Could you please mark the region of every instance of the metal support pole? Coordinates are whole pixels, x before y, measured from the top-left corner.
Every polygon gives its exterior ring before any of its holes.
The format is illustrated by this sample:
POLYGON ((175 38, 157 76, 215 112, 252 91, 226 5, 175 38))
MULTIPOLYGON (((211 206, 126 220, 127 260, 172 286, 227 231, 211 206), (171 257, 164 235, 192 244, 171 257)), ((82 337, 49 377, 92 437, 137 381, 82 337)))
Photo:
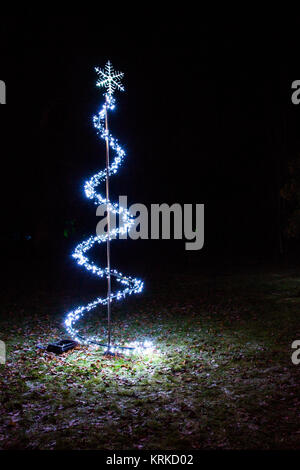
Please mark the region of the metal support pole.
POLYGON ((110 254, 110 213, 109 206, 110 202, 109 195, 109 143, 108 116, 107 109, 108 103, 107 94, 106 97, 105 119, 106 141, 106 190, 107 212, 107 235, 108 233, 107 242, 107 302, 107 311, 108 333, 108 351, 110 350, 111 342, 111 277, 110 254))

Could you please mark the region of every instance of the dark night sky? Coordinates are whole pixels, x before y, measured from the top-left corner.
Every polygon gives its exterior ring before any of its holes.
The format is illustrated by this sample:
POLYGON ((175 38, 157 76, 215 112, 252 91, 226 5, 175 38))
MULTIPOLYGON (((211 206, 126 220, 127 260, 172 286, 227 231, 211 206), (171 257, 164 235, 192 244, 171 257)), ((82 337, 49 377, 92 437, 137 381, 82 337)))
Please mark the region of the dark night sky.
POLYGON ((115 242, 113 256, 130 269, 135 264, 140 271, 167 266, 189 269, 211 264, 255 262, 275 260, 278 253, 278 191, 284 181, 288 156, 297 153, 300 148, 298 125, 300 121, 300 109, 291 104, 291 83, 299 77, 297 63, 297 20, 291 24, 275 23, 235 26, 205 23, 163 23, 117 32, 108 48, 99 38, 99 26, 95 18, 64 16, 37 20, 31 17, 4 17, 0 19, 1 49, 0 78, 7 83, 7 105, 0 107, 2 179, 2 238, 8 243, 7 258, 26 262, 26 271, 35 272, 37 259, 53 273, 69 268, 69 255, 77 241, 96 229, 95 207, 84 196, 82 189, 85 179, 104 166, 104 144, 96 137, 91 119, 101 105, 102 95, 94 86, 96 78, 93 66, 103 66, 108 57, 116 68, 125 72, 126 93, 118 96, 117 108, 111 120, 112 132, 125 146, 128 156, 125 165, 112 183, 113 195, 127 194, 130 203, 205 203, 205 247, 199 252, 186 252, 182 241, 159 241, 115 242), (68 220, 76 220, 76 232, 70 239, 63 238, 63 230, 68 220), (26 233, 34 238, 29 242, 24 241, 26 233))

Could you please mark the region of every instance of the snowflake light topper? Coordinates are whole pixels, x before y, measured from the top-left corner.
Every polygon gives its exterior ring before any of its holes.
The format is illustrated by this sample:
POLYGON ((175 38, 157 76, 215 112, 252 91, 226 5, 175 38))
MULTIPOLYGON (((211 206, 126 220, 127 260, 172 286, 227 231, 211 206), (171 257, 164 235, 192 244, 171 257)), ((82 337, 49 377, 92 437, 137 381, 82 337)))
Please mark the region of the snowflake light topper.
POLYGON ((115 71, 110 61, 108 61, 105 66, 103 70, 95 66, 95 70, 99 76, 99 80, 97 81, 96 86, 101 87, 105 87, 107 91, 105 93, 111 97, 116 89, 121 90, 119 91, 124 91, 124 88, 121 82, 122 77, 123 79, 124 73, 115 71))

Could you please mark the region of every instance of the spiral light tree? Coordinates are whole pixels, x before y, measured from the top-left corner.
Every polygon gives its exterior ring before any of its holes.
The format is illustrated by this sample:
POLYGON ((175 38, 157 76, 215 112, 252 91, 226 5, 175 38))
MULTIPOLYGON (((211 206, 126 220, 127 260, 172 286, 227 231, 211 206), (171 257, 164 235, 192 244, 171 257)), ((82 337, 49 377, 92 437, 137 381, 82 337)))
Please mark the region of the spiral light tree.
POLYGON ((107 231, 103 234, 90 237, 79 244, 75 249, 72 256, 76 259, 78 264, 84 266, 87 270, 101 278, 105 277, 107 281, 107 296, 96 298, 86 305, 77 307, 66 315, 65 324, 66 330, 76 342, 87 345, 94 344, 104 347, 106 353, 112 354, 119 352, 127 354, 133 351, 140 352, 153 349, 150 341, 136 342, 123 346, 111 342, 111 302, 123 299, 128 295, 141 292, 143 288, 143 282, 138 279, 124 275, 111 267, 110 262, 110 242, 112 238, 116 238, 118 234, 125 234, 130 228, 134 221, 127 209, 111 202, 109 195, 109 177, 117 172, 125 156, 125 152, 121 147, 117 139, 113 137, 108 128, 108 112, 115 108, 115 100, 112 95, 116 90, 124 91, 121 81, 123 73, 114 71, 112 64, 108 61, 104 69, 95 68, 99 78, 96 86, 105 88, 103 108, 93 119, 94 125, 100 137, 106 141, 106 167, 94 175, 86 182, 84 187, 86 196, 93 201, 96 205, 105 204, 107 213, 107 231), (84 337, 77 328, 76 323, 88 312, 95 308, 99 305, 107 307, 107 339, 96 336, 84 337), (106 242, 107 264, 105 268, 97 266, 87 255, 88 251, 97 243, 102 244, 106 242), (111 229, 110 218, 111 213, 119 215, 119 228, 111 229), (96 192, 96 187, 105 181, 106 197, 96 192), (115 292, 111 291, 111 277, 123 286, 115 292), (114 157, 110 163, 110 151, 114 157))

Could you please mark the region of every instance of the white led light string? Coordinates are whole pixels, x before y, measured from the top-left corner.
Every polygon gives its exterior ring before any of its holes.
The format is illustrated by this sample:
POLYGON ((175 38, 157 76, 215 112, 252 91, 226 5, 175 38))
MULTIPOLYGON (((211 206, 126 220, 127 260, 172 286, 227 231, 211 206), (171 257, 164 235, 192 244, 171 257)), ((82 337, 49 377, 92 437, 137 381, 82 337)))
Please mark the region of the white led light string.
MULTIPOLYGON (((116 292, 111 292, 110 297, 98 297, 86 305, 77 307, 66 315, 65 324, 66 330, 73 339, 79 343, 84 345, 95 344, 108 348, 110 353, 119 352, 127 353, 133 350, 139 352, 152 349, 152 343, 149 341, 131 343, 126 347, 114 344, 107 345, 104 339, 96 336, 84 337, 76 327, 76 323, 87 313, 99 305, 105 306, 109 302, 123 299, 128 295, 140 293, 143 288, 143 282, 136 278, 126 276, 114 269, 102 268, 98 266, 88 258, 87 253, 96 243, 101 244, 107 241, 108 237, 113 238, 117 235, 126 233, 130 228, 134 222, 134 220, 127 209, 119 206, 117 203, 112 203, 106 200, 101 194, 97 193, 95 188, 107 179, 106 168, 93 176, 86 182, 84 188, 86 196, 93 201, 96 205, 107 204, 107 211, 119 215, 120 220, 119 227, 112 230, 108 233, 98 236, 92 236, 80 243, 75 249, 72 255, 76 260, 79 265, 83 266, 90 272, 102 278, 110 276, 115 278, 124 287, 116 292)), ((97 68, 95 69, 99 76, 99 80, 97 86, 106 88, 105 101, 101 110, 93 119, 94 125, 101 139, 108 140, 110 150, 114 158, 108 168, 108 175, 116 174, 125 156, 125 152, 121 147, 117 139, 113 137, 111 133, 106 131, 105 124, 105 118, 108 110, 113 110, 115 106, 115 101, 112 95, 116 89, 123 91, 124 90, 120 82, 123 74, 119 72, 114 72, 112 65, 109 61, 103 70, 97 68)))

